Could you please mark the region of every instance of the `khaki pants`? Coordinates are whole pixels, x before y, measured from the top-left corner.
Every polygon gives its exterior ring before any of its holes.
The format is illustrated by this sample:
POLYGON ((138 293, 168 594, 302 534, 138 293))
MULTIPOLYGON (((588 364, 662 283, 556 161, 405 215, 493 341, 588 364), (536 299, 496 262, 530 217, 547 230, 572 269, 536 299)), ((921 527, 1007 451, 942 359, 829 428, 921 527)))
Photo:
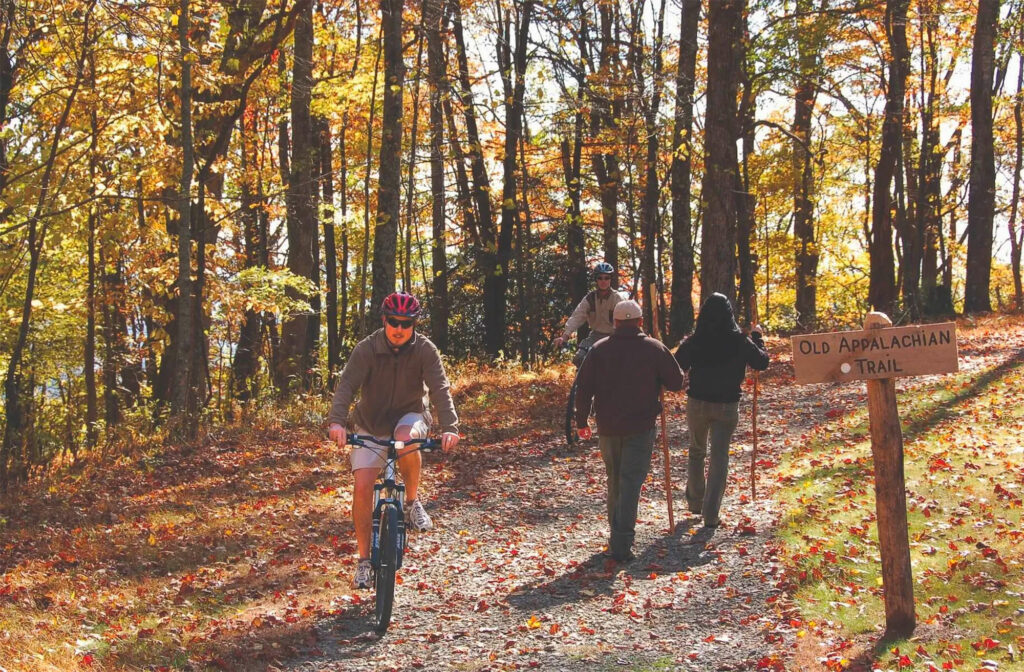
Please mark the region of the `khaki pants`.
POLYGON ((706 525, 717 525, 727 480, 730 442, 738 423, 738 402, 725 403, 709 402, 687 397, 687 420, 690 438, 686 493, 689 510, 694 513, 701 513, 706 525), (709 463, 705 480, 705 460, 709 463))

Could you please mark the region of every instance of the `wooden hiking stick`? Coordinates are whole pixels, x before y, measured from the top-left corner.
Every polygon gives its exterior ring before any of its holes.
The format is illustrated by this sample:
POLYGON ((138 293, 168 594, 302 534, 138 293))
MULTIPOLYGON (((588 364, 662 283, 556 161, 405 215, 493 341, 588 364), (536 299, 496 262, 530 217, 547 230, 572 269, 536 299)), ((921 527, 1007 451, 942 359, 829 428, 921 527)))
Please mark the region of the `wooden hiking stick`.
MULTIPOLYGON (((759 385, 759 371, 754 370, 752 401, 752 453, 750 467, 751 501, 756 501, 756 467, 758 447, 757 428, 758 403, 759 385)), ((750 299, 751 321, 752 323, 751 328, 759 324, 756 299, 756 293, 752 292, 750 299)))
MULTIPOLYGON (((661 408, 661 429, 662 449, 664 461, 664 476, 669 524, 669 534, 673 534, 675 526, 674 521, 673 502, 670 467, 670 456, 667 438, 665 400, 664 388, 659 388, 661 408)), ((652 283, 650 287, 650 294, 652 313, 652 333, 655 338, 661 341, 658 314, 658 297, 656 284, 652 283)))

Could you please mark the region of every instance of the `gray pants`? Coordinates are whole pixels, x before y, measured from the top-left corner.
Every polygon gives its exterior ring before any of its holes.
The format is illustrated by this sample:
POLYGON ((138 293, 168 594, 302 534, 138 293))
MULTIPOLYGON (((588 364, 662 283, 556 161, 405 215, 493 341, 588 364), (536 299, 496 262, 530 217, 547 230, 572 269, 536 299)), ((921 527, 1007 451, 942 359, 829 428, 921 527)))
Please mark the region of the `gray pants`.
POLYGON ((609 552, 617 558, 626 557, 633 547, 639 498, 643 484, 649 472, 656 431, 653 427, 648 431, 626 436, 599 436, 599 447, 606 467, 607 483, 607 510, 610 529, 609 552))
POLYGON ((687 419, 690 437, 686 493, 689 510, 694 513, 701 513, 706 524, 716 526, 719 522, 719 513, 727 481, 730 441, 738 423, 738 402, 720 403, 703 401, 687 397, 687 419), (705 461, 710 451, 706 481, 705 479, 705 461))

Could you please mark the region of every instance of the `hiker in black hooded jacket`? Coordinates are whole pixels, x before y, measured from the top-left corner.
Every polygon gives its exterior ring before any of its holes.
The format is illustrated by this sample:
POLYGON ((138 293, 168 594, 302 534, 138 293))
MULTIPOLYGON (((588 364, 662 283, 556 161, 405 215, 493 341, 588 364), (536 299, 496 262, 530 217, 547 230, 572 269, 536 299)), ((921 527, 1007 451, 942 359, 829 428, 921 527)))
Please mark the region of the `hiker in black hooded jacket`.
POLYGON ((674 355, 682 370, 689 372, 687 394, 687 419, 690 437, 686 494, 689 511, 703 516, 705 527, 717 527, 720 522, 720 508, 727 480, 730 441, 738 423, 738 406, 747 365, 759 371, 768 368, 769 360, 759 324, 753 327, 749 337, 745 336, 737 325, 729 299, 721 293, 715 293, 707 298, 700 310, 694 332, 679 345, 674 355), (705 480, 705 461, 709 456, 708 472, 705 480))

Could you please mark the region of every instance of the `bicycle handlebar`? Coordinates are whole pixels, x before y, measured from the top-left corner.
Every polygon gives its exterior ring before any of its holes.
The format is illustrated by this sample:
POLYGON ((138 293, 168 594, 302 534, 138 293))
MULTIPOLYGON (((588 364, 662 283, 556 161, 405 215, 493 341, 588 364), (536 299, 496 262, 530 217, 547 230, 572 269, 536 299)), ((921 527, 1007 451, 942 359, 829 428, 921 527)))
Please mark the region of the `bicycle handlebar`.
MULTIPOLYGON (((360 446, 373 449, 366 443, 371 443, 384 448, 392 447, 397 441, 394 439, 380 439, 374 436, 362 434, 348 434, 346 442, 349 445, 360 446)), ((429 452, 442 446, 441 442, 435 439, 427 438, 414 438, 407 441, 403 442, 405 446, 419 445, 418 451, 429 452)))

